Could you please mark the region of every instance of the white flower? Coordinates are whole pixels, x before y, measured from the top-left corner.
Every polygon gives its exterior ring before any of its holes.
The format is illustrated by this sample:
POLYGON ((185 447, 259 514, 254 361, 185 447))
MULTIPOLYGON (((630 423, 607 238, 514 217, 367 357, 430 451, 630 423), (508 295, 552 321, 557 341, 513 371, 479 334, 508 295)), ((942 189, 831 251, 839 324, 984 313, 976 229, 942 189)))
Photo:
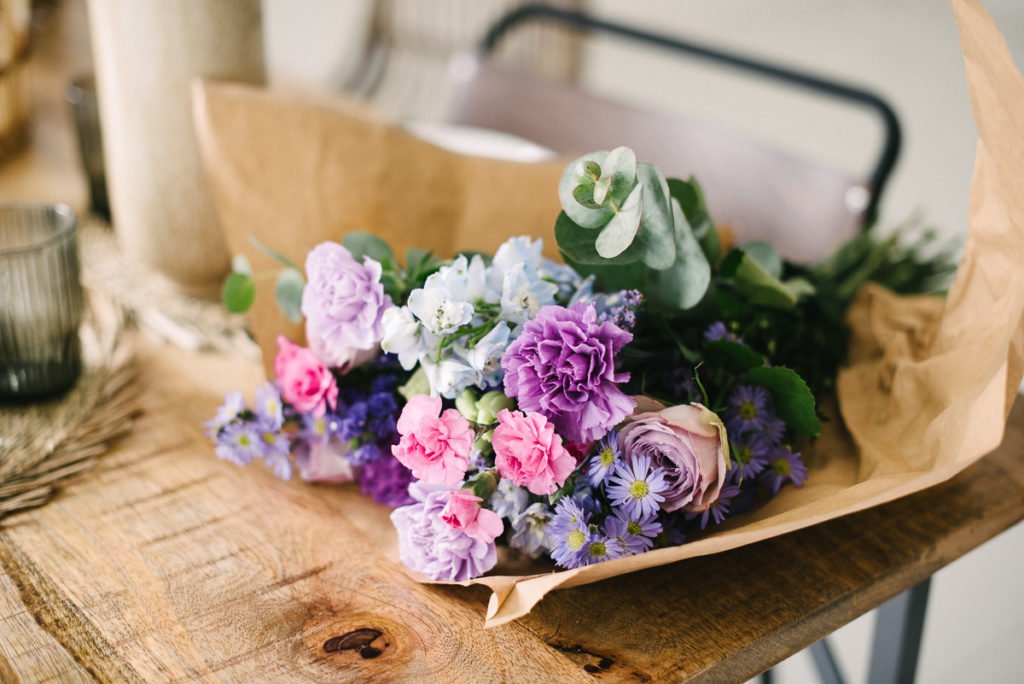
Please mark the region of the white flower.
POLYGON ((466 349, 463 355, 471 367, 478 373, 474 383, 481 388, 493 387, 500 384, 503 373, 501 366, 501 359, 509 344, 511 331, 507 323, 502 320, 470 349, 466 349))
POLYGON ((407 307, 390 307, 383 313, 382 322, 384 334, 380 347, 386 352, 396 354, 402 367, 406 370, 411 370, 416 364, 418 355, 421 349, 421 326, 407 307))
POLYGON ((500 516, 511 520, 518 516, 526 509, 529 498, 528 492, 525 488, 517 486, 509 479, 503 478, 499 482, 490 500, 492 510, 500 516))
POLYGON ((558 290, 557 285, 540 279, 534 269, 525 264, 516 264, 505 273, 501 298, 501 312, 502 318, 516 324, 520 324, 535 317, 541 307, 555 303, 555 296, 558 290))
POLYGON ((510 546, 533 558, 537 557, 552 545, 547 530, 547 525, 553 516, 550 509, 542 503, 533 503, 513 519, 511 524, 514 531, 509 540, 510 546))
POLYGON ((465 389, 475 383, 479 373, 454 351, 450 349, 443 353, 441 360, 437 361, 434 354, 429 352, 420 355, 420 363, 426 374, 431 390, 431 394, 453 399, 465 389))
POLYGON ((506 274, 510 269, 519 264, 524 265, 531 273, 535 274, 541 265, 543 241, 539 239, 533 240, 526 236, 521 236, 508 239, 500 246, 496 252, 489 270, 489 283, 492 289, 501 292, 506 274))
POLYGON ((431 282, 433 275, 427 281, 424 288, 415 290, 409 295, 408 308, 423 324, 432 333, 438 335, 447 335, 473 320, 474 306, 453 295, 447 288, 431 282))

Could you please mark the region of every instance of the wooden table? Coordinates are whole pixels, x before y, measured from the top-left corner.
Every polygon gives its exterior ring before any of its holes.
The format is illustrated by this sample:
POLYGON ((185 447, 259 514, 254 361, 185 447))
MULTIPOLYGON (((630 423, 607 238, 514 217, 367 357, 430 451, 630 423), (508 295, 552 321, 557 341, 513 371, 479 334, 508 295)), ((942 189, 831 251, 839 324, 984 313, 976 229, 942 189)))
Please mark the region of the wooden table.
MULTIPOLYGON (((1004 445, 952 481, 892 504, 752 546, 550 595, 526 619, 491 630, 481 630, 486 592, 418 585, 404 576, 393 559, 393 546, 379 541, 388 528, 387 510, 369 503, 351 487, 317 487, 279 481, 257 468, 242 470, 214 458, 200 428, 229 388, 251 388, 262 379, 258 365, 222 357, 186 353, 140 340, 141 381, 145 388, 143 414, 134 431, 92 471, 46 507, 10 518, 0 532, 0 681, 293 681, 353 679, 429 681, 664 680, 739 681, 762 671, 912 586, 1024 517, 1024 405, 1014 409, 1004 445)), ((0 195, 73 200, 84 196, 64 118, 51 91, 35 147, 13 166, 0 167, 0 195)), ((41 84, 59 85, 59 60, 41 84)), ((52 56, 53 41, 38 54, 52 56)))

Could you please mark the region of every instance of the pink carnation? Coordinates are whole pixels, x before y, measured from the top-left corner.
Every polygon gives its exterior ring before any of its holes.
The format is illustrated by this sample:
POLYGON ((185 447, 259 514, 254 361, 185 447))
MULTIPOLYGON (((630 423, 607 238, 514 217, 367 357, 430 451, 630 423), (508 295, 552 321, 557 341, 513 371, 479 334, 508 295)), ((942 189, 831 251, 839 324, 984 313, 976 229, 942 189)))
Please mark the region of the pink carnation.
POLYGON ((525 486, 531 492, 538 495, 555 493, 577 466, 576 460, 563 446, 561 437, 555 433, 554 427, 541 413, 513 411, 505 409, 498 414, 499 425, 493 431, 492 442, 496 456, 495 463, 501 477, 509 479, 519 486, 525 486))
POLYGON ((455 409, 448 409, 441 413, 442 403, 440 397, 414 396, 406 405, 397 423, 397 429, 401 437, 400 442, 392 447, 392 452, 399 461, 413 472, 415 477, 428 483, 452 486, 460 482, 469 466, 469 453, 474 440, 474 434, 467 420, 455 409))
POLYGON ((481 507, 482 499, 467 490, 457 490, 451 492, 448 501, 441 513, 442 520, 451 527, 485 544, 490 544, 502 533, 504 528, 501 518, 495 512, 481 507))
POLYGON ((338 389, 334 376, 309 349, 293 343, 279 335, 277 339, 279 350, 275 358, 275 373, 277 377, 277 384, 283 398, 299 412, 310 412, 316 417, 323 416, 328 407, 332 407, 337 403, 338 389))

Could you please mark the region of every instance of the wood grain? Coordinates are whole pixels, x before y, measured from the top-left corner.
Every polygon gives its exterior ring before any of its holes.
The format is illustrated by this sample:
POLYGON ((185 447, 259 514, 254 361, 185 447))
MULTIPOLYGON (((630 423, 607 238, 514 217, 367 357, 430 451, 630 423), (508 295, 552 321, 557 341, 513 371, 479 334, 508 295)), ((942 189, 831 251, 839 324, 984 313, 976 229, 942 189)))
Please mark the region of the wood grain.
POLYGON ((197 355, 144 343, 140 352, 145 412, 134 431, 89 475, 44 509, 14 516, 0 540, 0 680, 86 679, 105 681, 256 681, 414 680, 419 681, 570 681, 595 675, 609 681, 740 680, 767 668, 905 589, 1024 517, 1024 406, 1014 410, 1004 446, 947 484, 880 508, 746 548, 552 594, 524 620, 491 630, 481 630, 486 592, 418 585, 405 576, 395 561, 386 512, 348 487, 321 487, 278 481, 259 468, 241 469, 215 459, 200 429, 229 387, 253 387, 262 379, 258 365, 214 355, 197 355))

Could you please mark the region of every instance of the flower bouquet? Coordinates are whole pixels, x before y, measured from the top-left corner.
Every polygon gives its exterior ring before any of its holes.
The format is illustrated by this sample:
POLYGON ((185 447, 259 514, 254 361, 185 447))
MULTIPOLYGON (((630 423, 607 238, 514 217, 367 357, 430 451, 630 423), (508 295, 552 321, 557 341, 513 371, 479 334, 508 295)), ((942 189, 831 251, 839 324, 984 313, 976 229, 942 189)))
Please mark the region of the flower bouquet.
MULTIPOLYGON (((402 560, 413 573, 438 581, 470 581, 496 568, 499 548, 569 570, 686 543, 769 501, 785 487, 802 487, 809 476, 803 453, 828 418, 815 400, 829 395, 848 346, 843 314, 863 284, 874 279, 901 293, 937 289, 952 269, 948 252, 921 257, 933 237, 926 232, 908 241, 909 229, 884 241, 866 232, 820 265, 786 263, 763 241, 733 245, 727 232, 716 229, 697 180, 668 179, 625 147, 583 156, 566 167, 558 189, 562 208, 554 232, 564 264, 544 258, 540 241, 523 236, 505 241, 494 254, 462 253, 447 260, 413 248, 400 261, 385 242, 368 234, 350 233, 341 243, 323 242, 308 253, 303 270, 267 246, 260 247, 285 266, 276 276, 278 304, 292 319, 304 321, 307 346, 279 336, 274 380, 261 387, 251 408, 234 392, 207 426, 219 456, 241 465, 262 459, 279 477, 332 482, 356 481, 375 500, 391 507, 402 560)), ((225 303, 234 311, 245 311, 253 302, 255 275, 245 259, 238 259, 224 289, 225 303)))

